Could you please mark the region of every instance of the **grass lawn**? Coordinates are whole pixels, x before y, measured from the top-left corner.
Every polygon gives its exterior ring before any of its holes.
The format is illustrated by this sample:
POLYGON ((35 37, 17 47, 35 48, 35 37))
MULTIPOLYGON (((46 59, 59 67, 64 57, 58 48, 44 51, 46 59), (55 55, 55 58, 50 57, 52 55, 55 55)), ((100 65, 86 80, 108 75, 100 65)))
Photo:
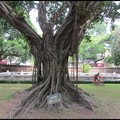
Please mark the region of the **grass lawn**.
POLYGON ((27 88, 31 86, 31 84, 0 84, 0 102, 12 99, 13 94, 17 91, 22 91, 27 88))
POLYGON ((120 84, 105 84, 101 86, 96 86, 92 84, 79 84, 79 87, 86 91, 86 92, 90 92, 89 93, 94 95, 94 99, 98 101, 96 102, 102 101, 104 99, 105 100, 106 98, 107 102, 112 102, 110 101, 116 102, 120 101, 120 84))
MULTIPOLYGON (((120 84, 105 84, 101 86, 96 86, 93 84, 79 84, 78 86, 87 92, 91 94, 93 94, 93 96, 91 96, 96 102, 98 106, 98 108, 96 108, 95 113, 95 119, 100 118, 120 118, 120 113, 119 115, 120 111, 120 84), (110 116, 112 117, 109 117, 110 116)), ((7 101, 11 99, 12 99, 13 95, 16 91, 22 91, 31 86, 31 84, 0 84, 0 101, 1 105, 4 101, 7 101)))
POLYGON ((119 117, 120 119, 120 113, 119 115, 120 111, 120 84, 105 84, 102 86, 96 86, 92 84, 79 84, 79 87, 86 91, 87 92, 94 95, 93 97, 92 95, 93 98, 96 102, 99 107, 96 110, 96 118, 102 118, 104 116, 104 118, 108 118, 110 114, 112 117, 110 118, 117 118, 119 117), (102 114, 103 116, 101 116, 102 114))

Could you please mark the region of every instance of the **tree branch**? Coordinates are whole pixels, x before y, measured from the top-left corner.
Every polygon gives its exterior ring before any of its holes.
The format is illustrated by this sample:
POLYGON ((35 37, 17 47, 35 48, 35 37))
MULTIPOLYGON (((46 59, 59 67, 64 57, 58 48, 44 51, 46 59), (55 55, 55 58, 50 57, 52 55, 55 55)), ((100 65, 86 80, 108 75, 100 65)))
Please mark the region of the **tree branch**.
POLYGON ((69 1, 63 1, 63 3, 61 7, 53 13, 50 19, 50 23, 51 21, 53 25, 55 25, 58 19, 58 17, 62 16, 61 15, 67 7, 71 6, 70 5, 69 1))
POLYGON ((50 35, 53 35, 53 26, 49 23, 47 22, 46 11, 46 1, 39 1, 38 12, 38 19, 39 25, 44 35, 45 34, 47 30, 48 31, 52 34, 50 35))
POLYGON ((88 5, 92 4, 92 6, 87 8, 89 8, 88 10, 90 11, 86 11, 86 4, 82 4, 82 3, 80 4, 78 0, 77 4, 78 3, 76 7, 74 1, 70 9, 69 13, 64 22, 58 30, 55 35, 55 40, 56 44, 63 44, 63 41, 65 45, 67 39, 68 42, 66 43, 71 44, 71 48, 70 48, 72 53, 70 54, 75 54, 76 52, 75 48, 79 45, 80 41, 83 39, 85 32, 87 28, 90 24, 93 19, 95 18, 98 4, 101 1, 97 1, 93 2, 94 1, 89 2, 89 4, 86 1, 87 5, 88 5), (78 26, 78 42, 75 41, 74 37, 75 27, 74 29, 75 25, 75 14, 78 14, 77 24, 78 26), (83 6, 82 10, 83 11, 79 10, 79 4, 82 8, 83 6), (78 9, 78 13, 75 13, 75 9, 78 9), (68 35, 68 38, 67 38, 63 36, 68 35), (77 43, 79 44, 76 44, 77 43))
POLYGON ((9 23, 15 28, 21 32, 27 39, 30 43, 35 44, 36 44, 36 48, 38 44, 39 45, 40 45, 42 41, 42 39, 35 31, 31 26, 27 24, 27 23, 22 16, 17 15, 12 9, 11 7, 7 5, 4 1, 0 1, 0 17, 1 17, 7 21, 9 23))
POLYGON ((92 60, 96 65, 97 62, 102 60, 106 57, 105 56, 101 56, 103 57, 96 60, 91 58, 87 58, 85 59, 92 60))
POLYGON ((57 31, 55 35, 55 43, 56 41, 61 34, 62 32, 63 34, 63 30, 65 29, 65 27, 69 26, 69 23, 71 22, 68 22, 73 20, 70 19, 72 15, 71 14, 73 10, 73 4, 72 6, 71 4, 70 9, 67 16, 66 17, 62 25, 61 26, 57 31))

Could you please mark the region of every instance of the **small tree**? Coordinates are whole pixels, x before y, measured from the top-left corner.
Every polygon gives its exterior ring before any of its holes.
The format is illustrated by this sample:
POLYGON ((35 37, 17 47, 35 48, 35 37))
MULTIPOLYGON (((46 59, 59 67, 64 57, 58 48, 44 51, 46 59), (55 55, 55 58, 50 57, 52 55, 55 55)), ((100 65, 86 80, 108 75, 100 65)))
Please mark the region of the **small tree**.
POLYGON ((91 67, 88 63, 86 63, 82 64, 82 68, 81 66, 82 72, 86 73, 90 71, 91 67))

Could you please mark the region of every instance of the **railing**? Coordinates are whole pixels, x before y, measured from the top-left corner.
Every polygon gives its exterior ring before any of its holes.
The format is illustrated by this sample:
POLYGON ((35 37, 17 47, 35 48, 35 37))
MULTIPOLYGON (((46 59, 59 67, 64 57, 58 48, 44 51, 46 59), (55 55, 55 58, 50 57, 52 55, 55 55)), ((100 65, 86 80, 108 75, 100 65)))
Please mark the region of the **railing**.
MULTIPOLYGON (((32 79, 32 72, 22 72, 24 71, 18 72, 12 72, 6 71, 8 72, 1 72, 0 75, 0 80, 14 81, 19 80, 24 80, 22 81, 26 80, 31 81, 32 79)), ((100 73, 101 79, 105 81, 120 81, 120 74, 116 73, 100 73)), ((83 73, 79 72, 78 75, 78 80, 81 81, 89 81, 93 80, 93 78, 96 73, 83 73)), ((75 81, 75 80, 72 75, 74 74, 70 73, 69 73, 71 80, 71 81, 75 81)))
MULTIPOLYGON (((120 81, 120 74, 113 72, 115 73, 100 73, 101 79, 101 80, 106 81, 120 81)), ((92 81, 94 76, 96 73, 78 73, 78 81, 92 81)), ((76 80, 72 77, 72 79, 70 80, 74 81, 76 80)), ((70 74, 71 77, 73 74, 70 74)))
POLYGON ((31 81, 32 79, 32 72, 22 72, 24 71, 18 72, 12 72, 6 71, 8 72, 4 72, 0 73, 0 80, 9 80, 7 81, 11 80, 9 81, 23 80, 23 81, 26 80, 31 81))

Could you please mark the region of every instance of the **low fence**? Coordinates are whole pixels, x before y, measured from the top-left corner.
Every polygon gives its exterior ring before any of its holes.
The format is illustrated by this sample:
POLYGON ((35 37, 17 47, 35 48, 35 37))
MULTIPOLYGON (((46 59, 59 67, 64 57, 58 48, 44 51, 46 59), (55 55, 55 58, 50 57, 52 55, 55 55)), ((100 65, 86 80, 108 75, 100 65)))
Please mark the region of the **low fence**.
POLYGON ((28 81, 32 81, 32 72, 22 72, 24 71, 18 72, 12 72, 6 71, 8 72, 4 72, 0 73, 0 80, 3 81, 25 81, 23 80, 28 81))
POLYGON ((120 68, 114 67, 109 68, 105 67, 92 67, 90 71, 91 72, 95 72, 108 73, 115 73, 113 72, 117 73, 120 73, 120 68))
MULTIPOLYGON (((114 67, 109 68, 103 67, 92 67, 90 71, 92 73, 99 73, 97 72, 104 73, 115 73, 113 72, 117 73, 120 73, 120 68, 114 67)), ((73 72, 74 71, 75 72, 76 71, 76 67, 68 67, 69 72, 73 72)), ((78 68, 78 72, 82 72, 81 68, 78 68)))
MULTIPOLYGON (((101 79, 101 80, 106 81, 120 81, 120 74, 113 72, 115 73, 100 73, 101 79)), ((94 75, 97 73, 78 73, 78 81, 92 81, 94 77, 94 75)), ((70 76, 71 76, 71 81, 75 81, 75 77, 77 76, 72 77, 72 73, 70 76)))
MULTIPOLYGON (((18 72, 12 72, 6 71, 8 72, 4 72, 0 73, 0 81, 32 81, 32 72, 22 72, 24 71, 18 72)), ((116 73, 100 73, 101 79, 104 81, 120 81, 120 74, 116 73)), ((78 81, 92 81, 95 74, 96 73, 80 73, 79 71, 78 77, 78 81)), ((73 77, 71 73, 70 76, 71 81, 75 81, 75 76, 73 77)))
MULTIPOLYGON (((7 70, 12 71, 20 72, 19 71, 29 72, 33 70, 33 66, 18 65, 0 65, 0 72, 7 72, 7 70)), ((95 72, 108 73, 115 73, 113 72, 117 73, 120 73, 120 68, 114 67, 109 68, 105 67, 92 67, 90 71, 90 72, 94 72, 97 73, 95 72)), ((69 66, 69 68, 68 66, 69 72, 70 72, 74 70, 75 72, 76 68, 74 67, 69 66)), ((81 72, 83 71, 79 68, 78 71, 81 72)))

